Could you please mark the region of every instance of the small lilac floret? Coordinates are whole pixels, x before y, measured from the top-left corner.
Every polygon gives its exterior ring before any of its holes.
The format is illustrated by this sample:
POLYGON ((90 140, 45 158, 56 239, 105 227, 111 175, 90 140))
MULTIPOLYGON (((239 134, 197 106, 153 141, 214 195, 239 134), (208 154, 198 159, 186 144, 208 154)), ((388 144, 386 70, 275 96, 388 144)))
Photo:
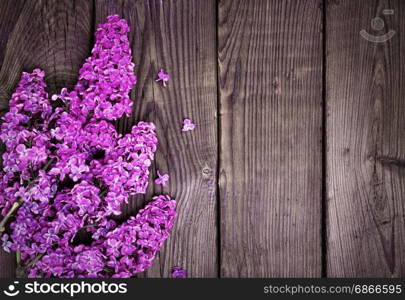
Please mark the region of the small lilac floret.
POLYGON ((169 180, 169 174, 161 174, 159 170, 157 170, 157 172, 158 178, 155 179, 155 183, 159 185, 165 186, 167 181, 169 180))
POLYGON ((187 119, 186 118, 183 122, 182 132, 183 131, 190 131, 195 129, 195 124, 192 123, 191 120, 187 119))
POLYGON ((187 276, 187 271, 182 268, 178 266, 174 266, 173 268, 172 266, 172 278, 186 278, 187 276))
POLYGON ((158 79, 155 81, 159 82, 157 81, 162 81, 164 87, 166 87, 166 83, 169 81, 170 77, 168 74, 167 75, 163 69, 161 69, 158 73, 158 79))

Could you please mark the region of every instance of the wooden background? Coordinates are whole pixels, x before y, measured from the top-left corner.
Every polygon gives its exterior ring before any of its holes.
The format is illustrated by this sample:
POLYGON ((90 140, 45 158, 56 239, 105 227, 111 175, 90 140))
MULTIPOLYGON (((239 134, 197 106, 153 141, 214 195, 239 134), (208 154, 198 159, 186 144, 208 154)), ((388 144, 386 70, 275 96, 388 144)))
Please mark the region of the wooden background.
MULTIPOLYGON (((135 213, 151 195, 166 192, 178 200, 179 215, 173 233, 161 251, 152 268, 139 277, 169 277, 171 266, 179 265, 187 269, 190 277, 405 277, 405 25, 405 1, 399 0, 134 0, 38 0, 0 0, 0 110, 4 112, 21 73, 38 67, 44 69, 50 94, 75 84, 79 69, 92 48, 94 29, 110 14, 118 14, 129 21, 131 28, 130 37, 138 81, 132 92, 134 107, 132 116, 116 123, 120 131, 125 132, 140 120, 153 121, 157 125, 160 144, 154 168, 171 174, 170 184, 162 189, 151 184, 148 195, 134 198, 125 209, 124 217, 135 213), (385 43, 372 43, 360 37, 362 28, 377 36, 395 29, 396 35, 385 43), (161 67, 173 77, 166 89, 154 82, 161 67), (197 130, 186 133, 180 131, 182 119, 187 117, 196 122, 197 130), (381 15, 387 27, 379 31, 371 29, 371 19, 381 15), (394 15, 384 16, 383 9, 394 9, 394 15)), ((0 252, 0 277, 14 277, 14 256, 0 252)))

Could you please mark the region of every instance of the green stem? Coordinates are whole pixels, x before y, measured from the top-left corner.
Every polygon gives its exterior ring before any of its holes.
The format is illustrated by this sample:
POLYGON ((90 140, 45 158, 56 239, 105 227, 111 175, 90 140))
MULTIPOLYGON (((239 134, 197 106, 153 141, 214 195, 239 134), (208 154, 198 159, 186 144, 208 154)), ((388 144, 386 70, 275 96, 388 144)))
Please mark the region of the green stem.
POLYGON ((44 253, 41 253, 39 254, 29 263, 25 266, 23 267, 26 269, 27 269, 32 266, 39 261, 42 257, 43 255, 44 257, 44 253))
POLYGON ((21 250, 17 250, 16 253, 16 260, 18 267, 21 263, 21 250))
POLYGON ((5 226, 8 221, 13 215, 16 210, 21 206, 24 201, 21 199, 16 202, 14 202, 11 208, 5 217, 1 220, 0 225, 0 232, 4 232, 5 228, 5 226))
POLYGON ((99 197, 101 198, 105 196, 107 194, 108 190, 109 189, 106 189, 104 190, 99 193, 99 197))
POLYGON ((48 171, 47 170, 51 164, 52 164, 55 159, 56 158, 51 158, 46 164, 43 169, 44 171, 48 171))

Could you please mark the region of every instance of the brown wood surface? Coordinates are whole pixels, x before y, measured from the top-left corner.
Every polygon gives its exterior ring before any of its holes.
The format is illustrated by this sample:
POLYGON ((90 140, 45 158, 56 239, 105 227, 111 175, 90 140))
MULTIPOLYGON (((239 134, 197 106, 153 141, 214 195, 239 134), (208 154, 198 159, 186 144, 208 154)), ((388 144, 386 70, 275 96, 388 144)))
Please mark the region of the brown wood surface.
MULTIPOLYGON (((34 68, 40 68, 46 71, 46 80, 49 92, 54 93, 66 86, 71 87, 76 83, 78 71, 84 60, 90 53, 92 26, 90 17, 93 13, 93 1, 77 1, 65 0, 41 1, 1 0, 0 5, 0 107, 3 110, 7 108, 7 104, 23 71, 31 72, 34 68)), ((14 268, 14 256, 7 255, 0 249, 0 277, 12 277, 14 272, 10 271, 14 268)))
MULTIPOLYGON (((178 265, 186 269, 190 277, 405 277, 405 38, 402 32, 405 27, 405 2, 400 0, 85 0, 0 0, 0 115, 8 109, 7 103, 23 71, 41 68, 45 70, 49 93, 56 93, 63 87, 74 87, 79 69, 93 46, 95 27, 111 14, 118 14, 127 20, 131 29, 129 36, 138 80, 131 94, 134 104, 132 116, 118 121, 115 127, 124 134, 141 120, 154 122, 158 128, 159 146, 147 194, 133 197, 120 218, 124 219, 136 213, 153 195, 166 193, 177 199, 179 215, 172 233, 151 268, 138 277, 169 277, 171 267, 178 265), (391 29, 397 32, 391 40, 378 44, 364 40, 359 33, 362 28, 379 37, 391 29), (172 177, 164 189, 152 183, 158 169, 172 177), (155 82, 160 67, 172 75, 167 88, 155 82), (189 118, 197 124, 196 131, 183 133, 181 129, 183 118, 189 118), (382 16, 386 27, 379 31, 372 30, 370 21, 377 16, 382 16), (383 15, 383 9, 393 9, 394 15, 383 15)), ((14 277, 14 256, 0 250, 0 277, 14 277)))
POLYGON ((230 1, 219 1, 219 63, 221 134, 220 185, 221 207, 221 275, 225 277, 314 277, 321 276, 321 204, 322 178, 321 173, 322 141, 322 64, 321 1, 316 0, 304 1, 297 0, 281 1, 230 1))
MULTIPOLYGON (((1 71, 1 67, 3 64, 4 58, 6 51, 6 47, 10 36, 17 22, 18 17, 21 12, 23 5, 22 0, 12 5, 11 1, 7 1, 7 3, 3 3, 0 10, 0 73, 1 71)), ((14 277, 15 263, 14 255, 11 253, 6 253, 0 246, 0 278, 7 277, 14 277)), ((0 116, 3 115, 7 108, 7 100, 5 96, 6 92, 2 90, 0 84, 0 116)), ((5 150, 4 144, 0 144, 0 154, 2 154, 5 150)), ((2 159, 0 156, 0 163, 2 163, 2 159)))
POLYGON ((326 91, 327 109, 327 223, 328 234, 327 247, 327 275, 331 277, 405 277, 405 221, 404 217, 405 173, 405 75, 405 37, 403 33, 405 26, 405 1, 360 1, 344 0, 328 2, 326 19, 327 25, 326 91), (363 28, 371 34, 381 36, 389 30, 394 30, 398 33, 389 41, 377 44, 363 39, 359 33, 363 28), (387 27, 380 31, 375 31, 371 26, 371 20, 377 16, 382 16, 387 27), (381 12, 385 9, 394 9, 394 15, 385 15, 381 12))
POLYGON ((129 21, 131 28, 130 38, 138 82, 133 91, 134 109, 131 118, 125 118, 117 124, 121 132, 126 132, 139 121, 153 121, 156 125, 159 142, 158 151, 151 175, 155 178, 157 169, 170 175, 170 179, 165 189, 150 182, 148 194, 144 197, 134 196, 124 215, 134 215, 142 204, 153 196, 166 192, 178 201, 178 216, 172 233, 151 268, 139 277, 170 277, 172 266, 180 266, 188 270, 188 277, 216 277, 218 273, 216 213, 217 130, 216 32, 215 19, 216 2, 212 0, 154 1, 128 1, 102 0, 96 2, 96 23, 104 22, 107 15, 118 14, 129 21), (155 81, 157 74, 162 67, 170 74, 171 78, 166 88, 155 81), (189 118, 196 123, 196 130, 192 132, 181 132, 183 118, 189 118))

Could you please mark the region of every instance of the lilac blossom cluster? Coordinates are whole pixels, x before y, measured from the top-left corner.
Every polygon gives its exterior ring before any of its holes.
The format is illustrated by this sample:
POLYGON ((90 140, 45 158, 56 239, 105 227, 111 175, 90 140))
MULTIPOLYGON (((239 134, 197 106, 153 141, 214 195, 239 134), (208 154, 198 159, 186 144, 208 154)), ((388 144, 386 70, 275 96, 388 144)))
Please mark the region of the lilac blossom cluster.
POLYGON ((47 96, 44 71, 36 69, 31 73, 24 73, 9 103, 10 109, 1 120, 0 137, 6 148, 3 158, 3 169, 0 173, 0 212, 3 217, 0 223, 1 242, 4 250, 16 252, 20 270, 30 277, 129 277, 150 267, 157 252, 168 237, 176 214, 174 201, 168 196, 156 196, 138 214, 120 225, 112 217, 121 213, 121 204, 127 202, 131 194, 146 193, 150 168, 158 143, 154 123, 140 122, 126 135, 118 134, 112 122, 132 111, 129 93, 136 80, 127 34, 129 30, 127 22, 115 15, 107 17, 107 23, 100 25, 96 32, 96 41, 91 55, 80 70, 79 80, 73 90, 62 89, 59 95, 47 96))
POLYGON ((176 214, 175 209, 175 201, 171 200, 169 196, 156 196, 145 208, 140 210, 136 217, 131 217, 121 225, 111 224, 108 231, 99 238, 94 240, 92 244, 87 246, 82 244, 75 246, 68 244, 64 247, 52 249, 45 254, 30 270, 29 277, 49 277, 56 276, 62 278, 83 277, 106 278, 126 278, 143 271, 151 266, 158 250, 169 236, 169 231, 173 225, 176 214))

